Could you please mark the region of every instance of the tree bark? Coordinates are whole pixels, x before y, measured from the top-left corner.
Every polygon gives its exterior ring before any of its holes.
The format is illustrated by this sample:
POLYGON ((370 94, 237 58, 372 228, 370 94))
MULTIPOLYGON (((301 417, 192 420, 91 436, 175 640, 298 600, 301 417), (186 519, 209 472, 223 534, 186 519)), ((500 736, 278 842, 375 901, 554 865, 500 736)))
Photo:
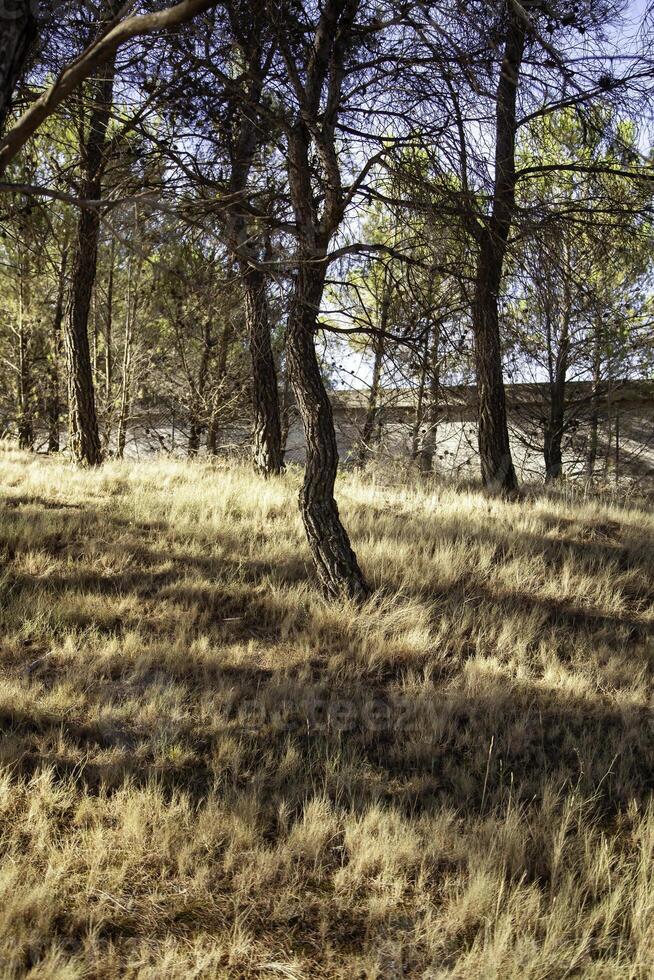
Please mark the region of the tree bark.
POLYGON ((545 427, 543 448, 546 474, 546 482, 553 482, 560 478, 563 472, 562 461, 562 438, 564 426, 565 388, 565 378, 561 378, 550 388, 550 404, 549 417, 545 427))
MULTIPOLYGON (((72 288, 66 324, 66 348, 68 375, 69 426, 69 441, 73 458, 82 465, 97 465, 102 461, 88 333, 88 325, 91 300, 96 274, 99 237, 99 215, 96 209, 83 208, 80 213, 72 275, 72 288)), ((83 198, 99 199, 101 195, 105 140, 112 106, 114 67, 112 63, 107 66, 104 75, 92 81, 93 105, 90 115, 88 135, 83 147, 84 179, 81 194, 83 198)))
POLYGON ((59 275, 56 304, 53 318, 49 357, 49 378, 47 402, 48 430, 48 453, 60 452, 60 435, 61 413, 59 368, 62 352, 62 329, 64 314, 64 304, 68 251, 64 249, 62 257, 59 275))
POLYGON ((4 0, 0 17, 0 134, 2 134, 16 85, 24 73, 30 49, 37 33, 36 21, 33 15, 33 5, 31 0, 4 0))
POLYGON ((510 9, 500 78, 496 98, 496 142, 493 199, 491 215, 479 233, 479 254, 472 313, 475 343, 478 401, 478 435, 482 482, 490 491, 513 495, 517 490, 517 480, 511 454, 503 377, 498 305, 505 256, 515 205, 515 145, 517 126, 516 105, 519 77, 526 37, 525 23, 510 9))
POLYGON ((92 287, 96 269, 99 226, 99 218, 96 212, 82 211, 79 221, 76 252, 72 275, 73 285, 66 325, 66 353, 68 376, 69 427, 69 441, 73 458, 79 463, 85 465, 98 465, 102 460, 96 412, 91 361, 87 328, 92 287))
POLYGON ((277 375, 271 341, 265 277, 259 269, 241 263, 245 294, 246 318, 252 367, 252 389, 254 422, 253 439, 253 456, 255 468, 263 476, 278 475, 284 467, 277 375))
POLYGON ((346 532, 341 522, 334 494, 338 463, 338 455, 331 403, 323 383, 315 348, 314 336, 318 311, 323 289, 325 273, 324 267, 314 261, 303 261, 297 273, 287 331, 287 353, 290 377, 304 429, 306 448, 305 474, 300 496, 300 509, 314 563, 323 591, 331 598, 364 598, 368 590, 346 532))
MULTIPOLYGON (((478 400, 478 435, 482 482, 491 492, 513 494, 517 489, 517 480, 511 455, 502 366, 502 356, 498 317, 498 292, 501 275, 501 268, 494 257, 488 256, 481 259, 473 308, 473 324, 475 336, 475 358, 478 400)), ((482 246, 482 251, 490 250, 482 246)))
POLYGON ((225 224, 229 245, 243 282, 245 298, 246 320, 252 366, 253 438, 253 460, 255 469, 264 476, 278 475, 283 469, 282 431, 275 362, 272 349, 265 275, 257 266, 260 244, 251 229, 241 202, 247 199, 250 174, 261 135, 261 124, 257 111, 263 88, 263 77, 261 35, 262 23, 252 21, 245 30, 241 48, 249 81, 242 95, 246 98, 237 102, 236 117, 238 122, 232 154, 229 184, 230 195, 235 202, 226 211, 225 224))
MULTIPOLYGON (((340 517, 334 495, 338 456, 331 404, 324 385, 315 349, 315 334, 326 274, 326 257, 329 244, 343 218, 345 202, 336 142, 336 125, 342 89, 347 42, 358 8, 356 0, 347 0, 343 3, 327 0, 321 9, 306 67, 302 98, 302 110, 288 127, 288 180, 297 234, 297 268, 287 330, 287 355, 290 377, 305 433, 306 457, 304 480, 300 495, 300 509, 316 570, 325 594, 333 598, 349 597, 360 601, 367 595, 368 589, 340 517), (321 161, 320 194, 315 191, 316 169, 311 160, 312 146, 321 161)), ((283 54, 290 73, 296 74, 297 70, 288 51, 283 54)))

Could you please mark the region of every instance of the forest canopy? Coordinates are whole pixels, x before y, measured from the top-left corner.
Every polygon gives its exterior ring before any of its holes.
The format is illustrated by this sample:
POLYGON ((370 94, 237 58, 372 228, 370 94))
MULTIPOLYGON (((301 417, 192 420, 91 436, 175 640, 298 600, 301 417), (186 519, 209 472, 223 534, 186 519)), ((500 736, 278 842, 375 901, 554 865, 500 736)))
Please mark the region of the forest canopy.
POLYGON ((616 0, 479 0, 441 4, 324 0, 320 3, 183 0, 176 5, 42 4, 5 0, 0 48, 0 422, 24 449, 69 453, 80 465, 97 466, 110 455, 123 456, 141 432, 160 451, 219 454, 246 437, 254 469, 271 478, 283 470, 289 431, 296 422, 302 427, 305 471, 299 506, 318 577, 327 595, 362 597, 369 591, 333 497, 339 459, 332 394, 348 373, 364 412, 348 461, 363 467, 378 449, 388 391, 411 396, 409 454, 424 474, 434 473, 447 393, 462 385, 473 392, 477 465, 486 490, 510 497, 520 491, 505 386, 533 386, 537 406, 519 428, 522 443, 542 453, 545 479, 560 480, 572 452, 589 479, 597 473, 607 424, 618 469, 618 422, 605 407, 623 384, 649 380, 652 360, 651 225, 653 180, 650 119, 654 33, 651 8, 616 0))

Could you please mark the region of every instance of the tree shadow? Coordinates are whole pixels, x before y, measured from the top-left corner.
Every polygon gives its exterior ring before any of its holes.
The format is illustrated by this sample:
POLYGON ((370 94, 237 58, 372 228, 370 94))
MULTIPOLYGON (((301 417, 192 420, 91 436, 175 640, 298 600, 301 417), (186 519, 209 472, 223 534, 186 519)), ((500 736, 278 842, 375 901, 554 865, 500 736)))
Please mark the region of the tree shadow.
MULTIPOLYGON (((168 554, 147 539, 156 524, 111 521, 116 529, 133 528, 134 539, 113 541, 108 526, 104 546, 108 560, 134 552, 135 567, 105 574, 84 569, 56 570, 44 578, 12 570, 9 604, 38 596, 53 605, 80 592, 107 600, 131 597, 135 609, 98 623, 92 611, 61 616, 62 630, 91 627, 114 636, 146 625, 152 636, 171 631, 160 608, 164 598, 183 611, 196 608, 198 630, 210 629, 223 651, 253 640, 257 648, 236 664, 212 651, 183 658, 148 645, 136 659, 117 652, 112 660, 83 663, 63 657, 44 657, 34 671, 16 663, 17 697, 0 711, 1 761, 17 775, 29 775, 46 765, 62 777, 74 777, 89 793, 155 781, 169 794, 183 790, 199 801, 212 791, 229 798, 258 786, 273 819, 281 801, 298 813, 309 796, 322 792, 360 813, 376 803, 393 804, 409 814, 446 808, 477 814, 505 808, 509 799, 528 807, 553 787, 585 793, 607 817, 632 800, 645 805, 654 785, 654 713, 648 708, 616 700, 598 691, 582 693, 551 687, 534 675, 521 681, 493 674, 474 687, 465 679, 461 665, 436 664, 429 684, 409 680, 404 666, 346 673, 318 650, 298 666, 286 665, 278 641, 288 629, 283 598, 273 601, 265 590, 272 579, 283 588, 308 577, 303 559, 282 564, 252 559, 244 569, 237 535, 226 530, 219 535, 220 555, 168 554), (86 701, 75 711, 43 707, 43 695, 60 685, 83 690, 86 701), (272 666, 261 667, 264 650, 278 654, 272 666), (152 702, 158 710, 139 711, 152 702)), ((539 514, 543 533, 475 526, 469 534, 497 549, 497 562, 516 554, 539 555, 554 573, 570 555, 590 573, 599 563, 633 561, 644 575, 650 573, 641 543, 635 551, 616 538, 618 527, 597 524, 586 540, 557 514, 539 514)), ((598 633, 617 649, 629 637, 646 645, 652 638, 651 626, 636 615, 607 613, 561 599, 546 599, 474 584, 475 601, 500 617, 519 601, 528 612, 535 607, 545 614, 544 625, 563 626, 570 636, 582 630, 598 633)), ((432 595, 435 613, 446 604, 453 608, 471 598, 464 583, 432 595)), ((438 541, 455 542, 464 535, 460 524, 435 519, 438 541)), ((355 629, 343 622, 342 647, 354 650, 359 638, 355 629)), ((87 506, 84 520, 107 522, 107 513, 87 506)), ((418 523, 403 526, 403 533, 418 534, 418 523)), ((303 637, 301 616, 294 629, 303 637)), ((59 543, 51 553, 61 559, 59 543)))

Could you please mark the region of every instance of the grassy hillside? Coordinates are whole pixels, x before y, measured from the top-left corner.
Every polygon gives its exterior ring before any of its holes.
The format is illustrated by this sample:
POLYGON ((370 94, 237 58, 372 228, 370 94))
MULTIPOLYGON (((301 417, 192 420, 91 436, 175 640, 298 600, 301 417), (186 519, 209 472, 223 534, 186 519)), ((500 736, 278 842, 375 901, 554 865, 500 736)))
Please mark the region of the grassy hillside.
POLYGON ((654 519, 646 502, 623 507, 573 496, 537 496, 514 505, 488 501, 478 494, 344 477, 339 487, 342 512, 365 571, 380 591, 366 608, 326 604, 316 592, 295 502, 300 473, 267 484, 243 468, 169 462, 107 465, 95 473, 5 450, 0 457, 1 640, 0 707, 0 976, 10 977, 450 978, 649 977, 654 950, 653 670, 654 519))

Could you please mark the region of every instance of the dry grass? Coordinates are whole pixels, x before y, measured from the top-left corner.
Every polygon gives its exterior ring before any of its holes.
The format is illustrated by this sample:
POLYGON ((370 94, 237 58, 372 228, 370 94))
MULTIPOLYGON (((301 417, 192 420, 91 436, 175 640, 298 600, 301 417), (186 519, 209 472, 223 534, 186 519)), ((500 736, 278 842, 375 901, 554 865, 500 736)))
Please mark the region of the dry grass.
POLYGON ((383 484, 373 478, 344 477, 339 488, 342 511, 367 574, 381 590, 366 609, 328 605, 316 594, 295 503, 299 473, 266 484, 241 468, 167 462, 108 464, 98 472, 79 473, 64 463, 3 451, 0 462, 0 547, 3 551, 0 704, 0 973, 1 977, 80 978, 264 977, 269 978, 477 978, 650 977, 654 955, 653 661, 654 517, 636 499, 626 506, 568 495, 534 497, 519 504, 491 503, 473 491, 383 484))

